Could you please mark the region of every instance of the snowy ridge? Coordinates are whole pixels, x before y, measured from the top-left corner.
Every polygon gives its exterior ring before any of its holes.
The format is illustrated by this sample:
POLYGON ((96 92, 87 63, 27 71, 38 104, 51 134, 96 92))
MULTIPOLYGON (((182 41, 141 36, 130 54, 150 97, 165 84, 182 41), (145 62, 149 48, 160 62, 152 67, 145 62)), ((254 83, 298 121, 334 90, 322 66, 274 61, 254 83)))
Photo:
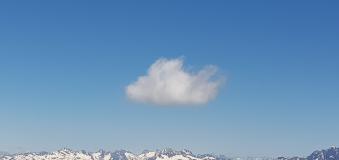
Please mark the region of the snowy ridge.
POLYGON ((125 150, 121 150, 113 152, 107 152, 103 150, 100 150, 96 152, 76 151, 71 150, 66 148, 53 152, 41 152, 37 153, 33 152, 13 154, 3 153, 0 152, 0 160, 339 160, 339 148, 332 147, 326 150, 316 151, 306 158, 298 157, 287 158, 283 157, 274 158, 266 157, 259 157, 235 158, 231 158, 221 155, 206 154, 202 154, 194 155, 191 151, 187 150, 177 151, 172 149, 168 149, 153 151, 145 151, 140 154, 134 154, 130 152, 125 150))
POLYGON ((201 156, 192 154, 192 152, 187 150, 180 151, 176 151, 171 149, 166 149, 159 151, 145 151, 140 154, 134 154, 128 151, 122 150, 117 151, 113 152, 107 152, 103 150, 100 150, 96 152, 76 151, 69 149, 65 148, 54 152, 42 152, 38 153, 32 152, 27 153, 9 154, 0 154, 0 160, 223 160, 216 156, 201 156))

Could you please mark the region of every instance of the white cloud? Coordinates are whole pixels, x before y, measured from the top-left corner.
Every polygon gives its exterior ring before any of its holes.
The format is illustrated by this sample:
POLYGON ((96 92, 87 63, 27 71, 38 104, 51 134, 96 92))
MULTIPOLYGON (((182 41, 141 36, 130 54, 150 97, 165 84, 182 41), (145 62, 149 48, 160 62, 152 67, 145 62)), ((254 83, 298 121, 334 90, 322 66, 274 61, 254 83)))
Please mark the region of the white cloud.
POLYGON ((220 87, 222 81, 220 78, 216 78, 217 67, 212 65, 204 67, 204 68, 196 73, 190 72, 184 69, 183 65, 184 61, 180 58, 174 59, 168 59, 162 58, 157 60, 154 64, 152 64, 148 70, 147 75, 139 77, 137 81, 131 84, 126 87, 126 94, 129 99, 138 102, 151 103, 151 104, 168 106, 169 105, 197 105, 204 104, 215 98, 220 87))

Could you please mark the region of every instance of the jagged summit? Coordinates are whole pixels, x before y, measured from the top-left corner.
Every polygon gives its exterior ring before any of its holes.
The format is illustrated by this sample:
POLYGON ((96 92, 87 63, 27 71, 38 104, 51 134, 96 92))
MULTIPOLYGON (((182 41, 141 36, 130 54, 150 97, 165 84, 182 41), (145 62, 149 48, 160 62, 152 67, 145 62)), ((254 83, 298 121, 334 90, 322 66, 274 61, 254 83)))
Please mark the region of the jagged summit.
POLYGON ((192 151, 191 151, 187 149, 183 149, 181 152, 188 155, 193 155, 192 151))

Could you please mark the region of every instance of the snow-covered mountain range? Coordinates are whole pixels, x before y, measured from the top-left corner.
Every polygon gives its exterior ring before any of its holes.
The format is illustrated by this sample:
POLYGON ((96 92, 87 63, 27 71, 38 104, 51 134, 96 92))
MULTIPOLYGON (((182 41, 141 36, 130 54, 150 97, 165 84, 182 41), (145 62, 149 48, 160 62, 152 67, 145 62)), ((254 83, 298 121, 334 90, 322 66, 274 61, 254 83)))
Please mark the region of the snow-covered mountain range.
POLYGON ((309 156, 305 158, 299 157, 290 157, 292 158, 280 157, 276 158, 258 157, 234 158, 221 155, 205 154, 200 154, 194 155, 191 151, 187 150, 177 151, 172 149, 168 149, 153 151, 145 151, 140 154, 134 154, 130 152, 125 150, 121 150, 113 152, 109 152, 102 150, 95 152, 78 151, 74 151, 70 149, 65 148, 54 152, 43 152, 35 153, 37 152, 22 153, 12 154, 4 153, 0 152, 0 160, 339 160, 339 148, 333 147, 326 150, 316 151, 309 156))
POLYGON ((224 160, 222 156, 206 155, 196 155, 192 154, 192 152, 187 150, 177 151, 170 149, 166 149, 159 151, 145 151, 140 154, 134 154, 130 152, 125 150, 121 150, 113 152, 107 152, 103 150, 100 150, 96 152, 74 151, 70 149, 65 148, 54 152, 43 152, 37 153, 31 152, 27 153, 9 154, 0 155, 0 160, 224 160))

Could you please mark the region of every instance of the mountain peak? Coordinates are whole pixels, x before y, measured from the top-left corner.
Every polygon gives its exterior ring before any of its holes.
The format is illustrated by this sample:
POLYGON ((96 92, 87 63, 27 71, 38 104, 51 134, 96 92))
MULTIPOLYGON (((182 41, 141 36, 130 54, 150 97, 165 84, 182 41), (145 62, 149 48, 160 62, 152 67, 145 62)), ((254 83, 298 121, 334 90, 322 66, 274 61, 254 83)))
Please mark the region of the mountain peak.
POLYGON ((183 153, 187 154, 188 155, 193 155, 192 151, 191 151, 187 149, 183 149, 182 152, 183 153))
POLYGON ((330 149, 337 149, 337 147, 335 146, 330 146, 329 150, 330 149))
POLYGON ((321 150, 320 152, 320 150, 314 151, 311 155, 307 157, 307 160, 339 160, 339 148, 337 148, 333 146, 331 146, 331 147, 325 150, 321 150))
POLYGON ((61 152, 73 152, 73 150, 69 148, 65 148, 67 147, 63 148, 57 151, 61 152))

